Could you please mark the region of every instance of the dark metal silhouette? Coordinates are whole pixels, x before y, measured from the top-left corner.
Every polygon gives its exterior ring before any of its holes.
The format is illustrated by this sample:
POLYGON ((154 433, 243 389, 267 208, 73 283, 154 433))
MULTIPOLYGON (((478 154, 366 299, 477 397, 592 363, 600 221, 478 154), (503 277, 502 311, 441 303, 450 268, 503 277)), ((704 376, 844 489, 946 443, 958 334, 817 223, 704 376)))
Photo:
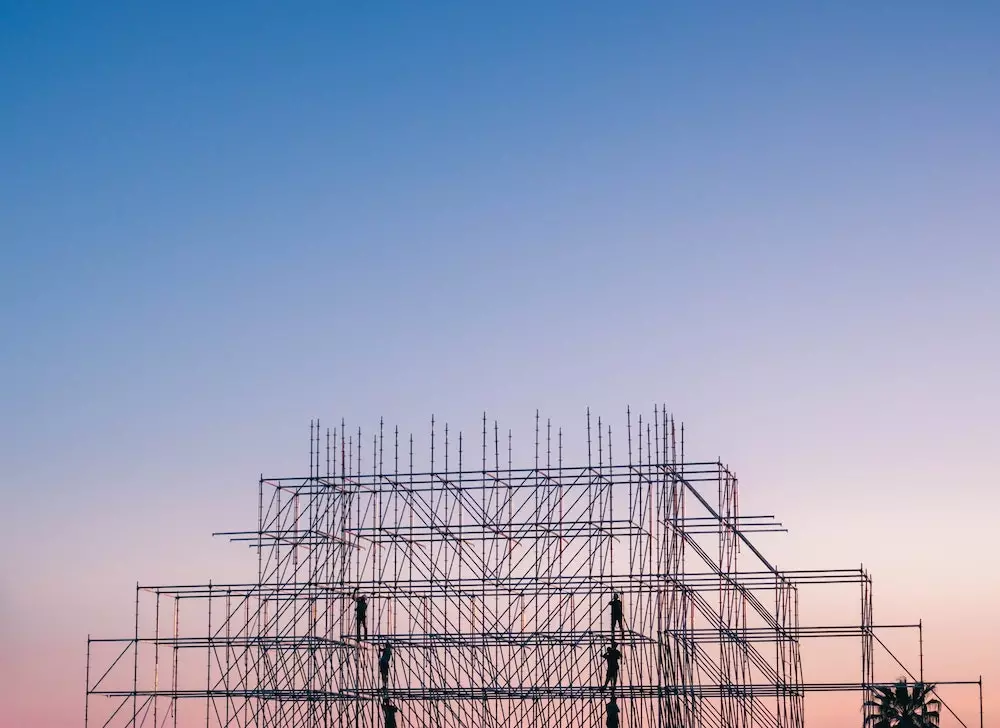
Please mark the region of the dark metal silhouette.
MULTIPOLYGON (((430 452, 420 455, 406 436, 328 431, 323 471, 319 425, 313 425, 309 474, 258 481, 258 521, 248 530, 224 534, 253 548, 258 574, 248 583, 136 586, 134 636, 87 640, 85 727, 133 728, 144 720, 159 727, 171 716, 207 711, 206 728, 246 728, 257 725, 377 726, 383 699, 406 700, 409 723, 437 728, 599 726, 602 706, 628 700, 628 719, 605 718, 648 728, 709 728, 719 726, 803 728, 805 696, 811 691, 854 692, 868 716, 875 713, 877 629, 922 629, 921 625, 878 625, 873 621, 871 581, 865 569, 778 571, 750 540, 757 533, 782 530, 772 517, 740 515, 736 476, 720 462, 688 462, 671 418, 661 410, 616 430, 613 459, 610 427, 586 425, 586 460, 563 461, 563 433, 536 416, 533 456, 515 457, 511 434, 482 423, 481 440, 430 431, 430 452), (861 639, 861 671, 844 682, 805 683, 801 667, 800 642, 830 638, 861 639), (860 590, 860 620, 829 628, 799 621, 799 588, 860 590), (378 657, 390 642, 392 683, 378 657), (368 605, 378 605, 370 633, 367 624, 368 605), (629 679, 620 654, 629 645, 629 679), (629 623, 625 631, 624 602, 629 601, 629 623)), ((401 719, 391 704, 388 726, 401 719)))

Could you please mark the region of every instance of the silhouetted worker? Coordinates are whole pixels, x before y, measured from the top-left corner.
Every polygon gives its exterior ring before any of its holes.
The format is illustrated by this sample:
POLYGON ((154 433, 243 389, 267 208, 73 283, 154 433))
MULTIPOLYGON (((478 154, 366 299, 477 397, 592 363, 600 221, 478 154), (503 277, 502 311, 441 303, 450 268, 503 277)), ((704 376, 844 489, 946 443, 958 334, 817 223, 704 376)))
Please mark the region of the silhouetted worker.
POLYGON ((387 687, 390 662, 392 657, 392 649, 389 643, 386 642, 381 653, 379 661, 379 670, 384 688, 387 687))
POLYGON ((607 704, 607 713, 606 724, 607 728, 619 728, 619 714, 620 710, 614 698, 607 704))
POLYGON ((398 728, 397 724, 396 713, 398 713, 399 709, 390 704, 388 697, 383 699, 382 707, 384 714, 384 728, 398 728))
POLYGON ((611 629, 613 634, 616 624, 623 636, 624 635, 623 606, 619 594, 614 591, 610 605, 611 629))
POLYGON ((366 621, 367 607, 367 601, 365 596, 355 596, 355 607, 356 625, 357 639, 361 640, 362 630, 366 639, 369 636, 366 621))
POLYGON ((606 679, 601 689, 606 687, 610 684, 613 691, 617 684, 620 660, 622 655, 613 639, 611 645, 605 652, 602 657, 607 663, 606 679))

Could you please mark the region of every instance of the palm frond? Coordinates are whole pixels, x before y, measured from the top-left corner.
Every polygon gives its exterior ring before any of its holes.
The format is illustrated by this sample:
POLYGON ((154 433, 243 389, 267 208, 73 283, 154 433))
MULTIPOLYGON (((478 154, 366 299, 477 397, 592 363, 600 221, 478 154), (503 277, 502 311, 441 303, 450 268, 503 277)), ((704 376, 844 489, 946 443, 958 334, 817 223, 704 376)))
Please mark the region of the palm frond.
POLYGON ((875 697, 864 702, 862 706, 872 712, 865 717, 865 728, 936 728, 939 724, 939 701, 933 698, 934 685, 920 682, 908 683, 902 679, 890 686, 871 686, 875 697))

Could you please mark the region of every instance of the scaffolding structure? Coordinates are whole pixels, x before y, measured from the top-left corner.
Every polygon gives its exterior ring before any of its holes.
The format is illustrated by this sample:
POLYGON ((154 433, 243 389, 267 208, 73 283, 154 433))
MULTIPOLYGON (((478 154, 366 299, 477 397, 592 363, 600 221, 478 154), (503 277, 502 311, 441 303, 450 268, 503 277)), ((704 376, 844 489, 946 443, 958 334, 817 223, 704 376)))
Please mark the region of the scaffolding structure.
POLYGON ((872 695, 877 629, 919 626, 872 624, 871 579, 865 570, 778 571, 751 542, 752 534, 783 529, 771 516, 742 516, 736 477, 720 462, 684 462, 684 428, 659 406, 649 418, 627 416, 622 433, 587 415, 585 463, 565 462, 563 433, 536 415, 533 460, 515 467, 511 433, 484 419, 474 439, 431 425, 429 450, 418 465, 412 438, 381 426, 374 436, 311 425, 309 476, 259 480, 257 529, 221 534, 250 545, 257 557, 256 583, 136 587, 134 632, 126 638, 88 639, 85 726, 318 728, 398 725, 449 728, 560 727, 613 725, 658 727, 797 728, 804 724, 804 696, 809 691, 856 691, 864 701, 872 695), (804 683, 800 647, 805 638, 855 638, 861 642, 860 679, 842 683, 804 683), (807 627, 800 624, 798 587, 819 584, 857 584, 861 607, 856 625, 807 627), (611 600, 619 600, 622 620, 613 621, 611 600), (611 680, 610 661, 621 665, 611 680))

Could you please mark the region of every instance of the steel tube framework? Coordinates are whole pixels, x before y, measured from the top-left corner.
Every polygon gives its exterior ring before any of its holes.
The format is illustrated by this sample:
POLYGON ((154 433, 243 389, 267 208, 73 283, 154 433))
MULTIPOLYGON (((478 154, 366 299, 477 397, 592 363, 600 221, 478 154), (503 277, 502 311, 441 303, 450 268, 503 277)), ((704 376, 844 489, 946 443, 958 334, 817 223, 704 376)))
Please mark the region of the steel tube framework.
POLYGON ((258 579, 249 584, 137 586, 134 634, 120 639, 88 639, 86 726, 309 727, 385 725, 385 706, 399 708, 398 725, 451 727, 603 726, 614 705, 622 726, 798 727, 804 725, 804 696, 809 690, 872 692, 875 630, 917 625, 873 625, 870 578, 864 570, 778 571, 751 543, 753 533, 782 529, 771 516, 742 516, 736 478, 722 463, 684 462, 683 427, 658 407, 651 418, 627 416, 624 436, 613 441, 611 428, 587 417, 586 463, 563 463, 563 434, 536 416, 533 463, 515 469, 511 434, 486 420, 474 444, 432 426, 427 462, 416 466, 413 440, 382 428, 372 437, 312 425, 309 476, 259 480, 257 529, 223 535, 251 546, 258 558, 258 579), (858 638, 862 645, 860 682, 804 683, 799 644, 808 638, 858 638), (798 586, 854 582, 861 591, 861 619, 854 625, 807 627, 800 625, 798 586), (613 646, 621 653, 618 679, 605 686, 606 651, 613 646), (614 594, 621 595, 623 623, 613 626, 609 604, 614 594), (385 645, 392 647, 385 682, 380 678, 379 658, 385 645), (357 599, 367 601, 364 633, 358 634, 357 599))

